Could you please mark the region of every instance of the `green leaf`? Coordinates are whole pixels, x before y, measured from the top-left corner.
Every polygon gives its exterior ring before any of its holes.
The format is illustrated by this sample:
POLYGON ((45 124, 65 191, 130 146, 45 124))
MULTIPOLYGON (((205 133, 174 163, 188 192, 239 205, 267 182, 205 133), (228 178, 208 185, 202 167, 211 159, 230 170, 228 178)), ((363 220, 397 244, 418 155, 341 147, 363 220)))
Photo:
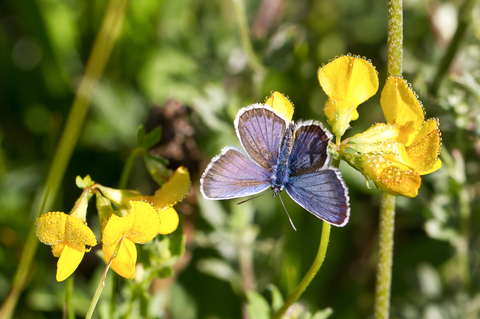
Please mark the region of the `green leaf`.
POLYGON ((207 222, 211 226, 215 229, 222 229, 226 226, 228 219, 228 214, 219 201, 205 200, 201 195, 198 199, 198 202, 201 209, 201 215, 207 222))
POLYGON ((270 309, 268 304, 264 297, 255 291, 247 291, 247 297, 248 303, 246 307, 250 319, 266 319, 270 318, 270 309))
POLYGON ((162 128, 159 126, 158 126, 155 128, 147 134, 144 137, 142 146, 147 150, 148 150, 154 146, 160 141, 162 133, 162 128))
POLYGON ((82 179, 80 176, 77 176, 75 182, 77 187, 81 189, 92 186, 94 183, 89 175, 85 176, 86 177, 82 179))
POLYGON ((202 272, 206 273, 214 277, 222 280, 229 281, 235 277, 240 277, 239 273, 234 270, 227 262, 221 259, 217 258, 203 258, 198 263, 198 269, 202 272))
POLYGON ((276 312, 283 306, 284 302, 283 296, 282 295, 279 290, 275 285, 271 284, 269 284, 266 288, 270 290, 272 297, 272 309, 275 313, 276 312))
POLYGON ((217 258, 204 258, 199 261, 197 265, 198 270, 215 278, 229 282, 232 286, 232 290, 236 293, 242 293, 242 280, 240 274, 235 270, 232 267, 229 263, 224 260, 217 258))
POLYGON ((171 277, 175 275, 175 272, 173 268, 173 267, 168 266, 170 267, 165 267, 158 270, 157 272, 157 276, 160 278, 167 278, 171 277))
POLYGON ((164 184, 170 177, 170 172, 167 167, 168 163, 165 159, 151 155, 149 152, 144 152, 144 156, 143 156, 147 169, 149 173, 156 183, 160 186, 164 184))
POLYGON ((306 312, 298 314, 298 316, 292 316, 292 318, 301 319, 312 319, 312 314, 310 312, 306 311, 306 312))
POLYGON ((312 316, 312 319, 326 319, 330 317, 333 312, 334 311, 330 308, 325 308, 325 309, 318 311, 312 316))
POLYGON ((142 147, 145 137, 146 131, 145 133, 145 129, 143 125, 140 125, 137 130, 137 140, 136 142, 137 148, 142 147))

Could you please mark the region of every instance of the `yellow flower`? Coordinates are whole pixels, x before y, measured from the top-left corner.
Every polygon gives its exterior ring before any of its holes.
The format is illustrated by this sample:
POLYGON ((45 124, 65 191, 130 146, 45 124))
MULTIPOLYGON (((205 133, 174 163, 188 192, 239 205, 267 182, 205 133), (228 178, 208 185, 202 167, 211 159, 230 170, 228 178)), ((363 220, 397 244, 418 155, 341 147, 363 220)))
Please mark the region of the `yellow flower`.
POLYGON ((441 137, 438 120, 434 118, 425 121, 423 106, 409 84, 404 79, 397 77, 389 77, 382 92, 380 101, 387 123, 395 125, 399 133, 396 140, 404 144, 406 149, 401 153, 403 163, 416 170, 421 175, 432 173, 440 168, 442 164, 438 158, 441 145, 441 137))
POLYGON ((421 183, 421 179, 417 171, 404 164, 401 158, 401 154, 405 152, 405 146, 396 140, 398 136, 398 131, 395 126, 384 123, 375 125, 364 132, 343 141, 340 147, 339 153, 348 163, 373 181, 380 189, 386 193, 394 195, 402 195, 408 197, 416 197, 421 183))
POLYGON ((99 185, 97 187, 103 194, 106 197, 118 207, 128 209, 130 208, 125 204, 130 201, 145 201, 152 204, 156 210, 157 210, 161 220, 161 224, 158 231, 159 234, 168 234, 172 232, 178 227, 179 219, 177 212, 172 207, 177 203, 183 200, 190 188, 190 176, 188 170, 181 165, 174 173, 168 181, 161 186, 152 196, 148 195, 144 195, 136 191, 114 189, 99 185))
POLYGON ((180 166, 174 173, 167 182, 162 185, 155 193, 153 196, 141 196, 141 198, 151 203, 158 210, 162 210, 173 206, 184 199, 187 193, 190 188, 190 176, 188 171, 184 166, 180 166))
POLYGON ((158 213, 153 206, 147 203, 139 201, 130 202, 131 208, 130 213, 123 217, 112 215, 104 227, 102 234, 103 252, 105 260, 109 262, 117 244, 122 240, 120 247, 116 256, 112 262, 111 267, 115 272, 121 276, 129 279, 133 279, 135 274, 135 266, 137 258, 137 253, 135 243, 143 244, 152 240, 158 233, 160 226, 160 221, 158 213))
POLYGON ((179 222, 179 218, 177 213, 174 208, 170 207, 158 212, 159 213, 160 223, 158 230, 158 234, 169 234, 176 230, 178 226, 179 222))
POLYGON ((271 93, 270 97, 267 98, 264 104, 271 106, 275 112, 284 118, 287 122, 291 121, 293 116, 294 110, 293 104, 291 102, 288 97, 287 97, 281 93, 275 91, 271 93))
POLYGON ((358 105, 366 101, 377 92, 379 83, 377 72, 370 62, 358 56, 354 56, 350 55, 340 57, 319 68, 318 73, 319 83, 329 98, 325 105, 324 110, 328 122, 332 128, 332 131, 339 139, 350 126, 350 122, 357 119, 359 115, 356 109, 358 105))
POLYGON ((42 243, 52 246, 52 252, 55 257, 59 257, 57 268, 56 281, 62 281, 69 277, 75 270, 78 266, 86 252, 90 251, 91 248, 97 244, 95 236, 86 223, 79 218, 60 212, 49 212, 36 219, 36 235, 42 243))
POLYGON ((415 197, 421 184, 421 175, 427 174, 437 170, 441 166, 441 162, 438 158, 441 142, 437 119, 430 119, 425 122, 423 108, 419 100, 406 81, 397 77, 390 77, 382 91, 381 104, 388 124, 377 124, 366 131, 343 141, 336 153, 342 157, 351 165, 370 178, 382 191, 394 195, 402 195, 408 197, 415 197))

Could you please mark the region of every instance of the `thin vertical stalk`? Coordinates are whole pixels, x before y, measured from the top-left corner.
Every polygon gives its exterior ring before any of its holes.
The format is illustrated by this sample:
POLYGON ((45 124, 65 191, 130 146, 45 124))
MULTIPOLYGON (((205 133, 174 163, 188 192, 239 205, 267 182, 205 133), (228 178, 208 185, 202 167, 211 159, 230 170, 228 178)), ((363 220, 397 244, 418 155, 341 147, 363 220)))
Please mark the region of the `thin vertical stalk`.
POLYGON ((280 319, 287 310, 303 293, 318 272, 323 263, 326 253, 329 241, 331 226, 328 222, 323 222, 321 237, 319 248, 315 259, 309 270, 301 281, 297 286, 293 293, 287 299, 281 309, 276 312, 271 319, 280 319))
MULTIPOLYGON (((393 251, 394 235, 395 205, 395 197, 387 194, 383 194, 380 209, 379 236, 379 246, 376 283, 375 300, 375 319, 384 319, 389 318, 391 293, 391 282, 393 251)), ((402 76, 403 44, 403 4, 402 0, 387 0, 388 18, 387 61, 387 76, 402 76)))
MULTIPOLYGON (((40 197, 41 201, 38 207, 32 207, 37 216, 51 210, 54 201, 77 142, 95 89, 110 56, 113 46, 117 39, 127 10, 129 0, 112 0, 107 8, 100 31, 96 39, 86 67, 85 72, 72 105, 62 136, 58 145, 45 183, 40 197)), ((12 287, 0 311, 0 319, 6 319, 11 318, 19 297, 26 284, 32 261, 38 247, 38 241, 36 237, 34 224, 32 225, 22 253, 18 267, 14 277, 12 287)))
POLYGON ((142 156, 145 150, 144 149, 140 149, 136 148, 138 149, 133 150, 127 159, 122 172, 119 184, 119 189, 126 189, 128 184, 128 180, 134 163, 137 157, 142 156))
POLYGON ((388 32, 387 45, 387 76, 401 76, 403 69, 403 0, 387 0, 388 18, 388 27, 387 34, 388 32))
POLYGON ((253 49, 252 43, 250 37, 250 33, 247 20, 245 4, 244 0, 233 0, 235 8, 235 13, 240 34, 243 48, 244 49, 248 59, 248 63, 250 67, 253 71, 253 78, 255 93, 257 96, 260 92, 260 90, 265 74, 265 70, 263 66, 258 59, 253 49))
POLYGON ((123 241, 123 237, 122 237, 117 244, 104 271, 104 272, 95 292, 89 307, 87 311, 86 319, 91 319, 94 311, 95 309, 104 287, 105 287, 105 283, 107 274, 110 268, 113 261, 117 256, 120 248, 123 241))
POLYGON ((377 270, 376 285, 375 312, 375 318, 378 319, 389 318, 391 286, 392 258, 393 254, 395 207, 395 197, 387 194, 383 194, 380 209, 379 238, 379 246, 377 270))
POLYGON ((75 319, 75 311, 73 307, 72 299, 73 293, 74 280, 74 276, 73 275, 66 279, 65 303, 64 304, 63 318, 74 319, 75 319))

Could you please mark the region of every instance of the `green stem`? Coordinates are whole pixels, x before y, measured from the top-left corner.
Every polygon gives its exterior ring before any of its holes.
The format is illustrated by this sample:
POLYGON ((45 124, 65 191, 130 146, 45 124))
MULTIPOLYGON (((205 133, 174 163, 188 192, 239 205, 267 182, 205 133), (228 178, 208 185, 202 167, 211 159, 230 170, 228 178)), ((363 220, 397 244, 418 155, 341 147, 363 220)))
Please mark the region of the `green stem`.
POLYGON ((323 222, 322 232, 321 237, 319 248, 315 259, 309 270, 293 292, 288 298, 282 307, 279 311, 273 315, 272 319, 280 319, 287 310, 302 294, 308 286, 318 272, 320 268, 323 263, 326 253, 329 241, 331 226, 328 222, 323 222))
POLYGON ((385 318, 389 318, 391 287, 391 276, 392 268, 394 223, 395 215, 395 197, 387 194, 383 194, 380 210, 379 237, 379 246, 377 272, 376 285, 375 310, 375 319, 385 318))
POLYGON ((93 297, 85 318, 87 319, 91 319, 92 316, 94 311, 102 292, 105 285, 105 282, 108 271, 113 261, 117 256, 120 248, 123 241, 123 237, 122 237, 117 244, 104 271, 104 272, 95 292, 94 297, 93 297))
MULTIPOLYGON (((384 319, 389 318, 391 293, 391 282, 394 234, 395 206, 395 197, 387 194, 383 194, 380 209, 379 236, 379 246, 376 283, 375 300, 375 319, 384 319)), ((403 4, 402 0, 387 0, 388 20, 387 59, 387 76, 402 76, 403 44, 403 4)))
MULTIPOLYGON (((41 203, 32 208, 37 216, 50 211, 59 189, 72 154, 77 142, 96 86, 104 70, 123 23, 128 3, 128 0, 112 0, 105 14, 100 31, 96 39, 81 82, 69 113, 61 139, 54 155, 47 179, 41 193, 41 203)), ((0 310, 0 319, 6 319, 11 318, 19 297, 25 286, 30 272, 30 267, 38 246, 34 225, 32 225, 21 256, 18 268, 15 274, 10 292, 0 310)))
POLYGON ((126 189, 127 187, 128 179, 129 179, 132 168, 135 161, 138 156, 143 155, 144 151, 143 149, 139 149, 137 148, 132 151, 126 161, 122 172, 119 184, 119 189, 126 189))
POLYGON ((429 89, 431 95, 436 96, 441 83, 445 76, 459 48, 459 46, 471 21, 473 9, 476 0, 465 0, 463 4, 458 13, 458 25, 455 33, 440 63, 433 81, 429 89))
POLYGON ((67 313, 67 318, 70 319, 75 319, 75 311, 72 304, 73 286, 74 281, 74 277, 72 274, 66 281, 65 303, 64 306, 64 314, 67 313))
POLYGON ((256 96, 260 93, 260 89, 265 75, 265 70, 264 68, 258 59, 253 49, 252 43, 250 38, 245 6, 244 0, 233 0, 235 8, 235 12, 240 33, 242 45, 247 55, 249 67, 253 70, 254 74, 253 79, 256 96))
MULTIPOLYGON (((142 155, 146 150, 138 148, 132 151, 126 161, 121 175, 119 185, 119 189, 126 189, 133 165, 137 157, 142 155)), ((113 277, 112 288, 111 292, 110 305, 109 312, 110 310, 110 318, 114 318, 115 314, 115 309, 118 291, 118 287, 117 285, 118 281, 118 277, 114 272, 113 277)))
POLYGON ((118 290, 118 283, 119 277, 116 273, 112 273, 111 295, 110 299, 109 310, 110 315, 109 318, 112 319, 117 318, 116 311, 117 300, 118 290))
MULTIPOLYGON (((137 148, 132 151, 126 161, 122 172, 119 184, 119 189, 126 189, 133 165, 137 157, 138 157, 144 154, 145 150, 141 148, 137 148)), ((118 291, 118 285, 117 287, 118 279, 117 275, 113 272, 113 278, 111 294, 110 303, 110 318, 114 318, 115 314, 115 309, 118 291)))
POLYGON ((403 50, 403 0, 387 0, 388 20, 387 57, 387 76, 402 76, 403 50))

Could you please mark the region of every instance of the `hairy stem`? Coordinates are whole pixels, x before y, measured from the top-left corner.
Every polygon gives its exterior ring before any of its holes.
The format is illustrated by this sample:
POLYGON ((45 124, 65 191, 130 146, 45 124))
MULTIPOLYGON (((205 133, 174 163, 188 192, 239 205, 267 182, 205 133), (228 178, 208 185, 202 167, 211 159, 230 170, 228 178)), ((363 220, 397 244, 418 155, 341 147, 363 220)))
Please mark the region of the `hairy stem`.
POLYGON ((379 236, 379 246, 377 270, 375 298, 375 319, 385 318, 389 318, 391 287, 391 283, 392 261, 393 253, 395 208, 395 197, 387 194, 383 194, 380 211, 379 236))
POLYGON ((387 57, 387 76, 401 76, 403 68, 403 0, 387 0, 388 20, 387 57))
MULTIPOLYGON (((391 282, 393 251, 395 210, 395 197, 387 194, 383 194, 380 209, 379 238, 379 246, 375 296, 375 319, 384 319, 389 318, 391 293, 391 282)), ((388 18, 387 60, 387 76, 402 76, 403 46, 403 5, 402 0, 387 0, 388 18)))

